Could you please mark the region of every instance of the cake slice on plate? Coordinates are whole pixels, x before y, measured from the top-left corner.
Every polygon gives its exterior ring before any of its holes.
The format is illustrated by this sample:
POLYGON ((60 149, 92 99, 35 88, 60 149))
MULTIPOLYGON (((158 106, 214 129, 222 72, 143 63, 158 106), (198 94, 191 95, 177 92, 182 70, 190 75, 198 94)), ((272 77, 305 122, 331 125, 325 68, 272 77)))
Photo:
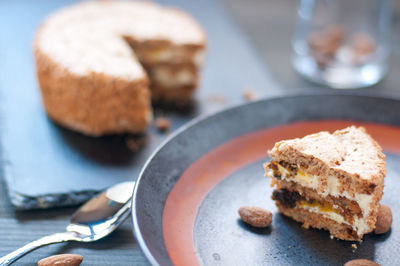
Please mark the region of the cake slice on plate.
POLYGON ((281 213, 292 218, 297 221, 302 223, 305 228, 311 227, 329 230, 330 234, 338 239, 361 241, 363 235, 374 230, 380 200, 383 194, 384 178, 386 174, 385 161, 385 156, 382 152, 382 148, 367 134, 365 128, 352 126, 332 133, 322 132, 299 138, 277 142, 269 154, 273 159, 265 165, 267 176, 272 178, 271 186, 275 186, 272 197, 281 213))

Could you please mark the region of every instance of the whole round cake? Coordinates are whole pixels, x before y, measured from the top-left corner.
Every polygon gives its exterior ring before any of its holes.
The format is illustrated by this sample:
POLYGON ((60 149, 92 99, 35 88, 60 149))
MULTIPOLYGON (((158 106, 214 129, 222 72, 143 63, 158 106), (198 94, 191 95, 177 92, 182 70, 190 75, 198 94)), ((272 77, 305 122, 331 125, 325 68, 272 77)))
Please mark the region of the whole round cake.
POLYGON ((206 38, 203 30, 192 17, 182 11, 149 2, 95 1, 81 3, 61 10, 49 16, 39 29, 34 42, 34 50, 38 79, 46 112, 54 121, 71 129, 93 136, 120 133, 140 133, 145 131, 152 119, 151 98, 155 101, 176 104, 184 104, 189 101, 198 81, 198 73, 203 62, 206 38))

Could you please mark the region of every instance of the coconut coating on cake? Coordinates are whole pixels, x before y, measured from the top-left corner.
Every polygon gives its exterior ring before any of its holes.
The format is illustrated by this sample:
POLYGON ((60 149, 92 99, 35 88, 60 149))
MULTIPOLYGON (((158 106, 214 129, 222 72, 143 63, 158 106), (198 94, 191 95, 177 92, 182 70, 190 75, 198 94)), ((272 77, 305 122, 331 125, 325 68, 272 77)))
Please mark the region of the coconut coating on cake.
POLYGON ((298 192, 299 198, 292 204, 286 205, 284 211, 282 207, 284 197, 274 197, 282 212, 296 219, 313 227, 330 230, 332 235, 345 240, 361 240, 363 235, 370 232, 374 229, 380 200, 383 194, 384 178, 386 174, 385 157, 380 146, 366 133, 365 129, 352 126, 342 130, 338 130, 331 134, 327 132, 321 132, 300 138, 278 142, 269 153, 273 160, 266 165, 267 175, 273 178, 271 185, 276 187, 275 194, 279 195, 286 191, 290 195, 298 192), (329 227, 329 223, 319 221, 320 225, 313 225, 313 220, 301 219, 294 214, 300 209, 309 212, 314 212, 321 215, 327 219, 351 228, 351 232, 347 235, 342 233, 338 234, 333 227, 329 227))
POLYGON ((321 132, 309 135, 303 138, 282 141, 275 144, 274 148, 268 154, 276 161, 284 161, 288 163, 298 164, 307 168, 307 172, 311 174, 331 174, 340 177, 343 175, 359 180, 360 184, 377 184, 381 183, 386 174, 385 156, 382 152, 382 148, 367 134, 364 128, 352 126, 341 130, 338 130, 331 134, 328 132, 321 132))
MULTIPOLYGON (((172 91, 176 87, 179 91, 181 87, 197 87, 197 72, 202 63, 201 57, 205 48, 205 34, 193 18, 182 11, 148 2, 108 1, 94 1, 81 3, 63 9, 49 16, 41 26, 35 38, 34 49, 38 79, 46 112, 54 121, 71 129, 93 136, 118 133, 140 133, 146 130, 152 118, 150 85, 152 81, 139 60, 143 58, 145 64, 154 68, 159 64, 172 64, 183 71, 183 64, 189 65, 190 73, 196 72, 188 78, 171 71, 163 70, 161 80, 155 80, 159 87, 167 87, 172 91), (142 49, 137 52, 131 46, 132 39, 137 44, 141 44, 142 49)), ((191 98, 191 93, 185 93, 186 98, 191 98)), ((179 102, 182 97, 175 97, 179 102)))

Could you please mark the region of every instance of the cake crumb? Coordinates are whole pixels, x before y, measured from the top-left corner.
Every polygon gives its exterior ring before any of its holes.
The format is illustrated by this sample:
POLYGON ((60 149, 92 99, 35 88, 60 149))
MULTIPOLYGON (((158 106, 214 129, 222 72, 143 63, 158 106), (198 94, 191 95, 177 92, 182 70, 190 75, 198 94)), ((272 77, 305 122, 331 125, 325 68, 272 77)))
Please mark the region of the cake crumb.
POLYGON ((171 124, 170 120, 166 118, 162 117, 160 117, 155 120, 156 125, 157 129, 161 132, 165 132, 169 131, 171 124))
POLYGON ((224 96, 213 94, 215 95, 212 95, 208 96, 208 100, 215 103, 222 104, 220 105, 226 104, 226 98, 222 97, 224 96))
POLYGON ((133 152, 137 152, 141 147, 145 145, 146 141, 146 138, 144 137, 137 137, 129 136, 125 138, 125 142, 126 146, 129 150, 133 152))
POLYGON ((355 250, 358 248, 356 244, 352 244, 351 247, 355 250))
POLYGON ((256 96, 252 89, 251 89, 247 87, 248 88, 243 88, 242 93, 243 98, 248 101, 252 101, 256 99, 256 96))
POLYGON ((131 138, 127 138, 125 141, 127 147, 130 151, 135 152, 139 150, 140 149, 140 145, 139 144, 135 139, 131 138))
POLYGON ((330 239, 334 239, 334 236, 332 235, 330 235, 330 239))

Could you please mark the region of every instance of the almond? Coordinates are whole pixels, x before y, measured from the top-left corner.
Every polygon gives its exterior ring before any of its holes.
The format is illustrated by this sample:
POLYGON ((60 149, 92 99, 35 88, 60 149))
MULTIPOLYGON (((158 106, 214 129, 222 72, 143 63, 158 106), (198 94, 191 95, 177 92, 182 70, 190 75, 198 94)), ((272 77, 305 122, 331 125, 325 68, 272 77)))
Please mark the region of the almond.
POLYGON ((355 53, 359 55, 371 54, 371 53, 375 52, 376 48, 376 43, 372 37, 366 33, 358 33, 353 36, 352 43, 352 47, 355 53))
POLYGON ((380 265, 372 261, 364 259, 356 259, 354 260, 348 261, 348 262, 343 265, 345 266, 378 266, 380 265))
POLYGON ((385 233, 389 231, 392 223, 392 212, 390 208, 390 207, 381 204, 379 207, 378 212, 377 219, 374 232, 376 233, 374 234, 381 234, 385 233))
POLYGON ((80 255, 76 254, 58 254, 60 255, 56 255, 41 259, 38 263, 38 266, 78 266, 82 263, 83 259, 84 258, 80 255))
POLYGON ((245 206, 240 208, 239 208, 238 212, 242 220, 252 226, 260 228, 267 227, 271 224, 272 220, 272 213, 265 209, 259 207, 245 206))

